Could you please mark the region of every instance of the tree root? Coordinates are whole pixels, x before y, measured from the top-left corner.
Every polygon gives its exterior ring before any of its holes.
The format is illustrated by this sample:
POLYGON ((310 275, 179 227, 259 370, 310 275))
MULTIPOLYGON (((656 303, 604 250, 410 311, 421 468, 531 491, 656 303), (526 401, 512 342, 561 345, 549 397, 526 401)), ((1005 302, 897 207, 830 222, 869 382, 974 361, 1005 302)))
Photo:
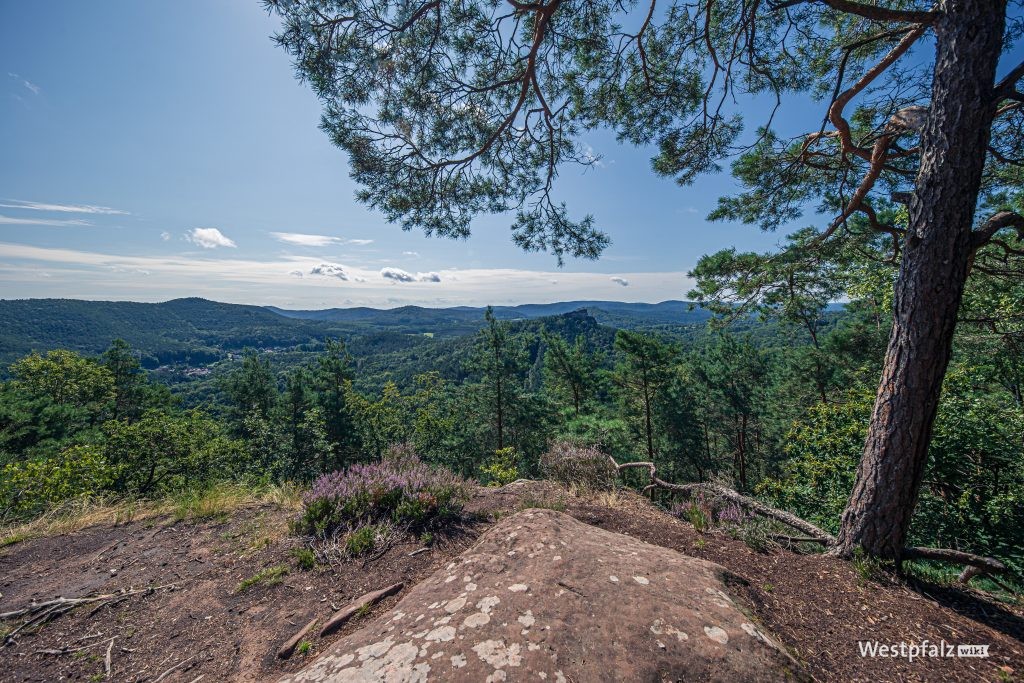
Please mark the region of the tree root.
MULTIPOLYGON (((659 479, 653 462, 630 462, 619 464, 610 456, 608 457, 617 474, 632 468, 648 470, 651 483, 644 487, 644 492, 659 489, 690 495, 699 492, 705 492, 734 503, 752 512, 774 520, 804 533, 803 537, 779 537, 792 542, 818 543, 832 550, 837 544, 837 537, 790 513, 770 506, 723 486, 709 482, 685 484, 675 484, 659 479)), ((940 561, 967 566, 958 580, 965 584, 973 577, 984 574, 991 578, 1006 571, 1005 564, 996 559, 956 550, 920 547, 909 547, 904 550, 900 560, 910 560, 914 559, 940 561)))
POLYGON ((365 594, 331 616, 320 630, 320 636, 324 637, 334 632, 363 610, 367 609, 383 599, 399 592, 404 586, 403 581, 385 588, 365 594))

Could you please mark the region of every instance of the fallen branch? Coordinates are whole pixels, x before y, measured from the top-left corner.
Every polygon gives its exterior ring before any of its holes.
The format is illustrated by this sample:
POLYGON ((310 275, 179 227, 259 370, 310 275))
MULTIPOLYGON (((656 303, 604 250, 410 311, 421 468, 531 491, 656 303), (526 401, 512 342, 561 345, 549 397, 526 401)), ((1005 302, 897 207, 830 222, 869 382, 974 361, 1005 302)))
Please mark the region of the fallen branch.
POLYGON ((300 630, 279 649, 277 656, 281 659, 288 659, 294 652, 306 634, 314 627, 317 622, 317 618, 314 618, 300 630))
POLYGON ((368 608, 385 598, 399 592, 404 586, 403 581, 379 590, 368 593, 357 599, 341 610, 336 613, 325 623, 320 632, 321 637, 328 635, 342 626, 361 610, 368 608))
POLYGON ((152 682, 154 683, 158 683, 168 676, 171 673, 182 666, 190 661, 196 657, 194 655, 186 659, 173 666, 165 671, 152 682))
MULTIPOLYGON (((996 559, 955 550, 923 547, 911 547, 905 549, 903 553, 903 559, 907 560, 914 559, 935 560, 967 565, 976 569, 981 573, 1001 573, 1006 571, 1006 566, 996 559)), ((967 578, 977 575, 977 573, 971 573, 967 578)), ((967 575, 969 571, 965 571, 961 576, 967 575)))
POLYGON ((809 536, 801 537, 778 534, 773 534, 769 536, 773 540, 788 543, 816 543, 818 544, 827 545, 827 542, 823 539, 809 536))
POLYGON ((788 512, 774 508, 723 486, 707 482, 681 485, 667 482, 657 477, 655 464, 651 462, 634 462, 618 464, 613 458, 609 457, 617 472, 631 468, 640 468, 648 470, 652 486, 679 493, 693 494, 702 490, 726 499, 763 516, 771 518, 815 538, 817 542, 828 545, 833 545, 836 541, 834 536, 812 524, 788 512))
POLYGON ((115 639, 116 641, 116 636, 110 639, 110 641, 106 650, 104 662, 105 678, 108 679, 111 677, 112 665, 112 652, 115 639))
POLYGON ((78 606, 89 604, 99 603, 99 608, 113 601, 117 603, 135 595, 150 594, 158 590, 166 588, 174 588, 173 583, 161 586, 150 587, 140 590, 131 590, 110 594, 79 598, 73 598, 59 597, 55 599, 33 604, 25 608, 4 613, 0 613, 0 620, 14 619, 28 616, 27 620, 5 636, 3 644, 9 644, 21 631, 54 619, 78 606))

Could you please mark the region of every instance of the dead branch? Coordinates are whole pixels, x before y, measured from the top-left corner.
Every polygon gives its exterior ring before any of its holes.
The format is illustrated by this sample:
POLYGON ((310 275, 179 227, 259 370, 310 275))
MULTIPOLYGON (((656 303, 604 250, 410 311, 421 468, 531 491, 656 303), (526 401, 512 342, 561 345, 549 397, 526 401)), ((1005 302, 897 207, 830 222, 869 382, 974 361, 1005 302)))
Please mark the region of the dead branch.
POLYGON ((774 508, 723 486, 707 482, 681 485, 666 482, 657 477, 655 465, 650 462, 636 462, 619 464, 610 458, 617 471, 630 468, 639 468, 648 469, 652 486, 679 493, 691 494, 701 491, 705 491, 735 503, 758 514, 773 519, 815 538, 823 544, 832 545, 837 541, 834 536, 814 525, 788 512, 774 508))
POLYGON ((792 536, 780 534, 773 534, 769 537, 775 541, 793 544, 794 543, 815 543, 824 545, 828 544, 825 540, 820 538, 807 536, 792 536))
POLYGON ((174 583, 161 586, 149 587, 139 590, 129 590, 117 593, 78 598, 59 597, 55 599, 33 604, 24 608, 0 614, 0 621, 25 617, 30 617, 4 637, 4 644, 8 644, 13 641, 14 637, 22 631, 51 620, 81 605, 99 603, 98 608, 112 602, 115 604, 135 595, 150 594, 158 590, 169 588, 174 588, 174 583))
POLYGON ((981 573, 1002 573, 1006 571, 1006 566, 996 559, 956 550, 935 548, 917 547, 905 548, 902 559, 915 559, 934 560, 966 565, 977 568, 981 573))
POLYGON ((173 666, 165 671, 152 682, 154 683, 158 683, 168 676, 171 673, 182 666, 190 661, 196 657, 194 655, 186 659, 173 666))
POLYGON ((404 586, 403 581, 385 588, 365 594, 335 614, 325 623, 320 632, 321 637, 328 635, 342 626, 361 610, 368 608, 385 598, 399 592, 404 586))
MULTIPOLYGON (((791 542, 817 543, 831 549, 838 543, 836 537, 791 513, 775 508, 723 486, 709 482, 685 484, 672 484, 657 477, 655 464, 651 462, 631 462, 619 464, 609 455, 610 461, 617 473, 626 469, 636 468, 648 470, 651 483, 644 488, 644 492, 658 488, 689 495, 703 491, 737 504, 750 511, 804 532, 806 537, 775 536, 791 542)), ((917 559, 942 561, 974 567, 977 571, 965 570, 961 576, 962 583, 979 574, 995 575, 1005 572, 1007 567, 997 559, 956 550, 936 548, 911 547, 905 549, 902 555, 903 560, 917 559)))
POLYGON ((116 641, 116 636, 110 639, 110 641, 106 650, 104 662, 105 678, 110 679, 112 668, 112 652, 115 639, 116 641))

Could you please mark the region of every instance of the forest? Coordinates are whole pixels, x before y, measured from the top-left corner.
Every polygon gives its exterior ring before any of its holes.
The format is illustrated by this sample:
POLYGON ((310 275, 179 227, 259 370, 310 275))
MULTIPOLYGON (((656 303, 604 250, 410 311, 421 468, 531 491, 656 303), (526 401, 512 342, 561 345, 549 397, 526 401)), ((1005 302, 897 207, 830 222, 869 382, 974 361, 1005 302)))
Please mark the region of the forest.
MULTIPOLYGON (((708 322, 641 330, 604 326, 585 310, 527 320, 500 320, 488 308, 471 333, 437 340, 418 334, 372 331, 311 340, 270 352, 250 349, 236 355, 221 351, 198 377, 142 368, 141 353, 119 338, 97 355, 56 348, 30 353, 12 363, 0 388, 0 499, 5 525, 25 520, 80 498, 152 499, 202 490, 227 481, 251 487, 287 481, 306 488, 322 475, 380 461, 397 446, 428 463, 488 486, 545 476, 544 455, 564 444, 595 449, 621 462, 653 461, 661 478, 671 482, 713 482, 790 512, 834 534, 850 494, 864 443, 890 323, 892 269, 851 256, 842 269, 797 272, 784 264, 746 276, 758 255, 727 251, 705 257, 695 270, 695 305, 715 314, 708 322), (850 298, 841 308, 831 304, 840 294, 850 298)), ((1024 577, 1024 404, 1024 354, 1019 337, 1024 291, 993 273, 972 278, 938 412, 922 491, 911 529, 911 543, 993 556, 1007 565, 1014 585, 1024 577)), ((952 581, 959 568, 907 563, 929 577, 952 581)), ((656 502, 686 517, 697 513, 669 496, 653 495, 656 502)), ((743 534, 767 534, 761 520, 743 523, 743 534)), ((623 483, 642 489, 648 480, 628 471, 623 483)))

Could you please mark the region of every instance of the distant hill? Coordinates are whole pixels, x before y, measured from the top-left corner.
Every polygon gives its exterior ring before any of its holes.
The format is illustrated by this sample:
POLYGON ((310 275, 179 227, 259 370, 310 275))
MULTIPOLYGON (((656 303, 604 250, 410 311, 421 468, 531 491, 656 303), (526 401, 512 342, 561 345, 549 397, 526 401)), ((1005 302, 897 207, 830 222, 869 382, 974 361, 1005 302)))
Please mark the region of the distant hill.
MULTIPOLYGON (((691 309, 690 302, 670 300, 655 304, 606 301, 573 301, 544 304, 526 304, 515 306, 497 306, 493 308, 496 318, 510 320, 548 317, 585 309, 601 324, 627 328, 640 328, 655 325, 675 325, 702 324, 711 317, 710 313, 700 308, 691 309)), ((270 307, 266 309, 286 317, 308 320, 367 323, 382 326, 432 325, 479 325, 486 308, 464 306, 445 308, 428 308, 416 306, 405 306, 393 309, 355 308, 335 308, 319 310, 292 310, 270 307)))
MULTIPOLYGON (((0 370, 29 351, 65 348, 91 354, 101 353, 116 338, 123 338, 139 351, 147 368, 170 363, 208 363, 245 348, 303 349, 318 346, 326 336, 344 336, 357 355, 380 354, 429 344, 427 337, 450 338, 471 334, 483 325, 484 307, 429 308, 410 306, 392 309, 359 308, 294 311, 277 308, 220 303, 199 298, 183 298, 160 303, 115 302, 62 299, 0 300, 0 370)), ((611 328, 677 330, 702 326, 710 314, 679 300, 652 304, 599 301, 576 301, 494 308, 500 319, 529 321, 557 317, 585 309, 597 324, 611 328)))
POLYGON ((241 349, 245 347, 290 347, 319 340, 335 330, 323 323, 284 318, 262 307, 219 303, 198 298, 187 298, 158 303, 87 301, 63 299, 0 300, 0 360, 4 365, 33 350, 43 351, 60 347, 87 353, 100 353, 116 338, 123 338, 142 353, 147 365, 188 360, 202 362, 220 357, 224 349, 241 349))

